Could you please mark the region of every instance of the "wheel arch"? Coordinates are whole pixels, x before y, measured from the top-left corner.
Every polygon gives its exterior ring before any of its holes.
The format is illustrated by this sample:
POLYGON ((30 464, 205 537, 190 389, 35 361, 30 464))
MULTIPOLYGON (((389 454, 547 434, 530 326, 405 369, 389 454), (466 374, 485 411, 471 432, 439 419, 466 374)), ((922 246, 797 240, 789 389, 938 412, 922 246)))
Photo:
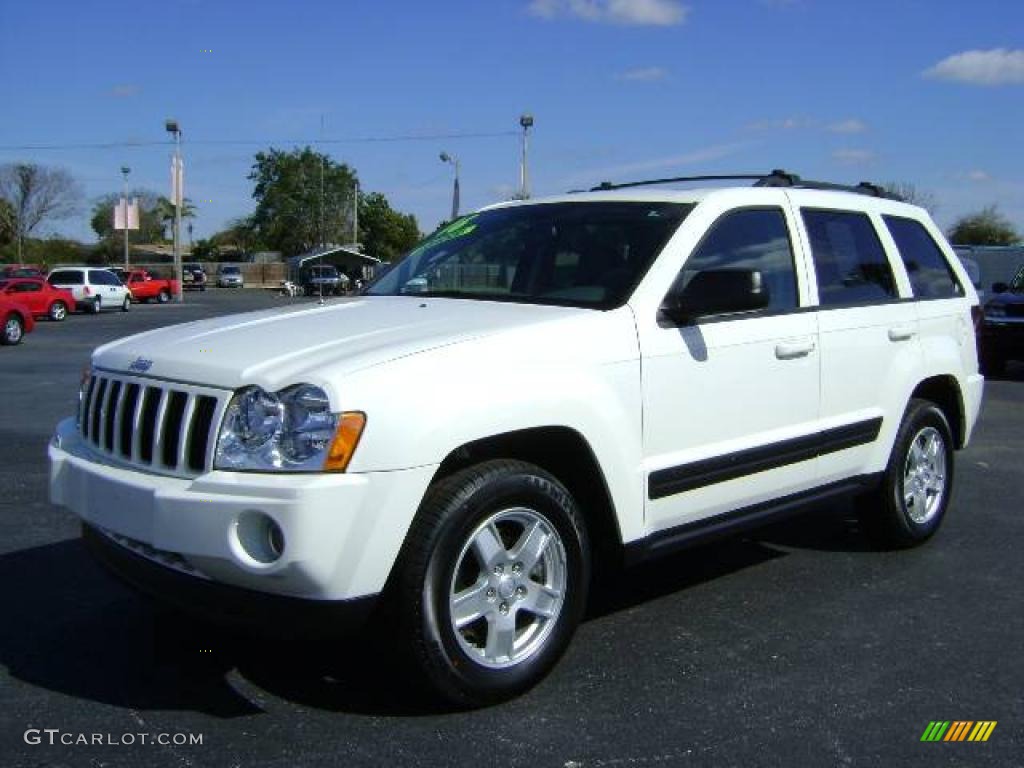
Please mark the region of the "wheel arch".
POLYGON ((575 429, 565 426, 543 426, 522 429, 489 436, 465 443, 450 451, 438 467, 430 485, 466 467, 495 458, 522 460, 542 468, 563 483, 580 506, 598 569, 603 570, 602 566, 614 567, 622 559, 623 539, 613 498, 605 474, 595 453, 586 438, 575 429))
POLYGON ((960 449, 965 445, 967 435, 965 409, 963 393, 956 378, 951 374, 931 376, 917 384, 910 397, 927 400, 933 403, 942 411, 948 422, 953 435, 955 448, 960 449))

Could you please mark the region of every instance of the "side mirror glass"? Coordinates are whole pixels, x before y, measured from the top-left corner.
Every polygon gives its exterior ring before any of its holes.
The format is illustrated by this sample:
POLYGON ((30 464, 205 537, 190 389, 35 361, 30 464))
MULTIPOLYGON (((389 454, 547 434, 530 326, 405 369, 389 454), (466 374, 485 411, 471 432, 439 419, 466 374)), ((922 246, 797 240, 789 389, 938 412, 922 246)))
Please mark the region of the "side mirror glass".
POLYGON ((992 292, 998 294, 1008 292, 1009 288, 1008 284, 1004 282, 997 282, 992 284, 992 292))
POLYGON ((713 269, 700 271, 690 279, 685 288, 670 293, 661 307, 661 314, 677 325, 690 323, 702 317, 760 310, 769 306, 770 298, 769 291, 759 270, 736 269, 713 269))

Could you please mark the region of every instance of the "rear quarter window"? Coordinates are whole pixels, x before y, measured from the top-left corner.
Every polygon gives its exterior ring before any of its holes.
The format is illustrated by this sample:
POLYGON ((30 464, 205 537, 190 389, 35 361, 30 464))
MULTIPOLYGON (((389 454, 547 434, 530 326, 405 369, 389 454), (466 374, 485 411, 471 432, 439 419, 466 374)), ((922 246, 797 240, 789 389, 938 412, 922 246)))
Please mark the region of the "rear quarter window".
POLYGON ((948 263, 943 253, 930 234, 920 222, 907 218, 892 216, 883 216, 886 225, 896 244, 910 280, 914 296, 918 298, 950 298, 964 295, 964 291, 948 263))
POLYGON ((116 286, 121 284, 118 278, 111 272, 104 270, 94 270, 89 272, 89 280, 92 285, 112 285, 116 286))
POLYGON ((84 281, 84 273, 80 270, 62 270, 53 272, 49 277, 48 282, 52 285, 81 285, 84 281))

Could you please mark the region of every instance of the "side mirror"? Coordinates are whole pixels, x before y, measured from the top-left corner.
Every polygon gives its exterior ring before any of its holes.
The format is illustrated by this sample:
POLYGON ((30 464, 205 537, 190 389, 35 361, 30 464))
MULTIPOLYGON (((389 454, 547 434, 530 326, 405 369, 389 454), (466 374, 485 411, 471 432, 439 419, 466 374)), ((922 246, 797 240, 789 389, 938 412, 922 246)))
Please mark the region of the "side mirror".
POLYGON ((1008 284, 1004 282, 997 282, 992 284, 992 292, 998 294, 1008 292, 1009 288, 1008 284))
POLYGON ((753 311, 766 308, 769 304, 770 298, 768 289, 759 270, 735 269, 714 269, 699 271, 681 291, 672 291, 661 306, 661 314, 675 324, 680 325, 687 324, 705 316, 753 311))

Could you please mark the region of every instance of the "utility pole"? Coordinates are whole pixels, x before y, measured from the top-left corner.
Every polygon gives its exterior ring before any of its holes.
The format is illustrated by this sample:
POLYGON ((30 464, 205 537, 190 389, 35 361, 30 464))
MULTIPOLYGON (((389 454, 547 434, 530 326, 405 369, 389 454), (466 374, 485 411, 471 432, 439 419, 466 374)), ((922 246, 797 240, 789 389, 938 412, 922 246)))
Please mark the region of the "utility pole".
POLYGON ((121 171, 123 175, 123 198, 121 203, 124 229, 124 268, 127 272, 129 268, 129 215, 130 205, 128 195, 128 176, 131 169, 127 166, 122 166, 121 171))
POLYGON ((172 169, 172 203, 175 209, 173 231, 174 272, 178 287, 175 298, 178 303, 183 303, 182 282, 182 268, 180 232, 182 205, 184 200, 183 181, 183 164, 181 154, 181 130, 177 121, 169 118, 165 123, 165 130, 173 135, 175 143, 175 150, 172 169))
POLYGON ((353 181, 353 246, 358 245, 358 216, 359 194, 359 183, 357 179, 353 181))
POLYGON ((532 115, 528 113, 524 113, 520 118, 519 123, 523 130, 522 139, 521 174, 521 181, 520 198, 524 200, 529 199, 530 195, 529 187, 528 164, 528 138, 529 130, 534 124, 534 119, 532 115))

